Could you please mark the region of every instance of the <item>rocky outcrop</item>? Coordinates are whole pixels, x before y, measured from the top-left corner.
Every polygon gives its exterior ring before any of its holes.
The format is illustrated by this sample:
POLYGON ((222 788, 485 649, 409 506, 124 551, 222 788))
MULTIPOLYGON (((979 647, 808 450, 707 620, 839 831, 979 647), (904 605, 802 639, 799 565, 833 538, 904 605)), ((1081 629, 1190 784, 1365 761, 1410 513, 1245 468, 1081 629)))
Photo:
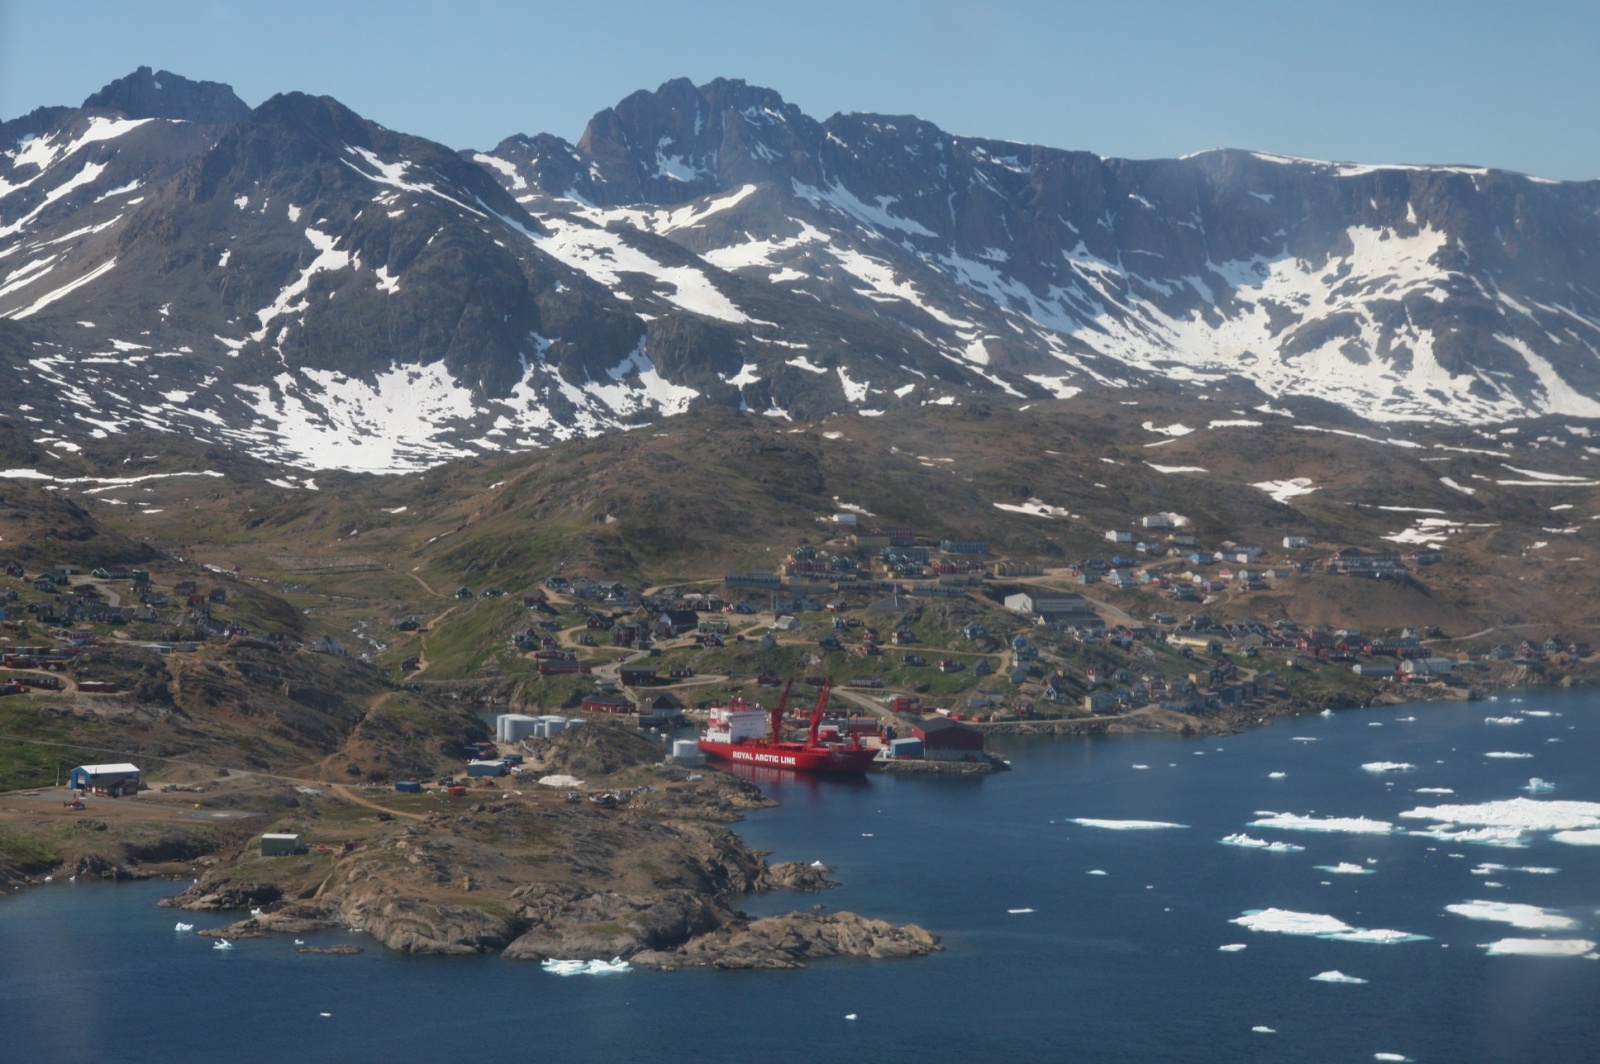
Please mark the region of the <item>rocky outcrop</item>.
POLYGON ((262 906, 278 901, 282 895, 279 888, 270 884, 239 882, 222 879, 214 874, 209 874, 177 895, 161 899, 160 905, 195 911, 230 911, 262 906))
POLYGON ((645 951, 630 958, 634 965, 668 970, 688 966, 714 967, 726 969, 786 968, 804 967, 807 961, 838 956, 884 959, 922 956, 943 949, 936 937, 917 925, 898 926, 846 912, 825 915, 793 913, 736 923, 695 939, 672 951, 645 951))
POLYGON ((397 895, 371 899, 350 899, 337 904, 337 911, 342 920, 365 931, 381 944, 399 953, 457 955, 500 952, 517 937, 518 927, 512 920, 478 908, 412 896, 397 895))

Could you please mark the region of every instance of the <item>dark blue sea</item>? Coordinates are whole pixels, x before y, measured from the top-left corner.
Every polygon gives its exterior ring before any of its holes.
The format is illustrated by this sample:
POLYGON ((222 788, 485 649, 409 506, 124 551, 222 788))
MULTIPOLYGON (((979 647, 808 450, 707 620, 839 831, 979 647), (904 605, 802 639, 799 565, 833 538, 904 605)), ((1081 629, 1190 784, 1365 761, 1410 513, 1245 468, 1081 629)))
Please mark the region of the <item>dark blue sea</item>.
MULTIPOLYGON (((229 952, 172 928, 177 917, 208 927, 224 918, 155 908, 175 884, 53 884, 0 900, 0 1062, 107 1059, 129 1062, 372 1062, 534 1057, 552 1061, 918 1061, 1340 1062, 1375 1061, 1593 1064, 1600 1052, 1600 770, 1600 701, 1592 694, 1513 693, 1471 705, 1420 705, 1289 719, 1236 737, 1018 741, 1007 749, 1015 770, 974 781, 873 778, 856 785, 792 779, 766 783, 783 804, 750 817, 738 830, 777 859, 825 860, 846 885, 819 898, 829 906, 920 924, 942 935, 947 952, 913 961, 830 961, 795 972, 681 972, 559 977, 528 964, 491 959, 403 958, 374 947, 357 957, 297 956, 289 940, 248 940, 229 952), (1235 834, 1300 850, 1222 844, 1235 834)), ((748 898, 752 913, 810 907, 817 896, 748 898)), ((342 931, 314 937, 321 944, 363 938, 342 931)))

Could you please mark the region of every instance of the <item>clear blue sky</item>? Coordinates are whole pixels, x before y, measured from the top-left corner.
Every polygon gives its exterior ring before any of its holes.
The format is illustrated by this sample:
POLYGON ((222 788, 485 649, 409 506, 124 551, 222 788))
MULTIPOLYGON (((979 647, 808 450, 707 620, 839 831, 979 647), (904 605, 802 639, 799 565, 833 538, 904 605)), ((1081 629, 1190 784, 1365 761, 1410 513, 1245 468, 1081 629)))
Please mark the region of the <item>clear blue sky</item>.
POLYGON ((1475 163, 1566 179, 1600 179, 1600 1, 1248 0, 786 0, 587 0, 459 0, 448 4, 323 0, 0 0, 0 118, 13 118, 41 104, 72 104, 141 64, 229 84, 251 105, 290 89, 332 95, 369 119, 457 147, 488 147, 515 131, 578 138, 589 117, 633 91, 676 77, 737 77, 769 86, 820 120, 837 110, 916 114, 950 131, 1130 157, 1167 157, 1221 145, 1362 162, 1475 163))

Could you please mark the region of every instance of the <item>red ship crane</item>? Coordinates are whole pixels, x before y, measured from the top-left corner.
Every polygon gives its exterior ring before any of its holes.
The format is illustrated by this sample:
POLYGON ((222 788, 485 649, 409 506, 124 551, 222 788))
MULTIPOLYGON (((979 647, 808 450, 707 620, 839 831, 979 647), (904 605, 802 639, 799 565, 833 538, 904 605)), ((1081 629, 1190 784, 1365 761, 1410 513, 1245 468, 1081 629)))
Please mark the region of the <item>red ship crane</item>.
POLYGON ((774 743, 781 741, 781 723, 793 683, 792 677, 786 685, 779 701, 775 707, 771 710, 769 742, 774 743))
POLYGON ((808 743, 812 746, 818 745, 819 739, 819 727, 829 700, 833 683, 833 677, 829 676, 825 681, 816 704, 810 718, 808 734, 808 743))

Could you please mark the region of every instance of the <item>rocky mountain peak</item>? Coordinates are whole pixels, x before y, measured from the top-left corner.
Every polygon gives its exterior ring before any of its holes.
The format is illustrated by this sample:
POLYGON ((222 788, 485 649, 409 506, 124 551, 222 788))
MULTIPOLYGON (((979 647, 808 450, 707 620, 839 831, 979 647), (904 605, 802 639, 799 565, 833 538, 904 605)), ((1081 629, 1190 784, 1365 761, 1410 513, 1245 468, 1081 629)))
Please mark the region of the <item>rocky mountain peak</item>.
POLYGON ((210 124, 231 124, 244 118, 251 110, 227 84, 208 81, 194 81, 166 70, 155 72, 148 66, 141 66, 134 72, 110 83, 84 100, 83 109, 119 112, 129 118, 162 118, 210 124))

